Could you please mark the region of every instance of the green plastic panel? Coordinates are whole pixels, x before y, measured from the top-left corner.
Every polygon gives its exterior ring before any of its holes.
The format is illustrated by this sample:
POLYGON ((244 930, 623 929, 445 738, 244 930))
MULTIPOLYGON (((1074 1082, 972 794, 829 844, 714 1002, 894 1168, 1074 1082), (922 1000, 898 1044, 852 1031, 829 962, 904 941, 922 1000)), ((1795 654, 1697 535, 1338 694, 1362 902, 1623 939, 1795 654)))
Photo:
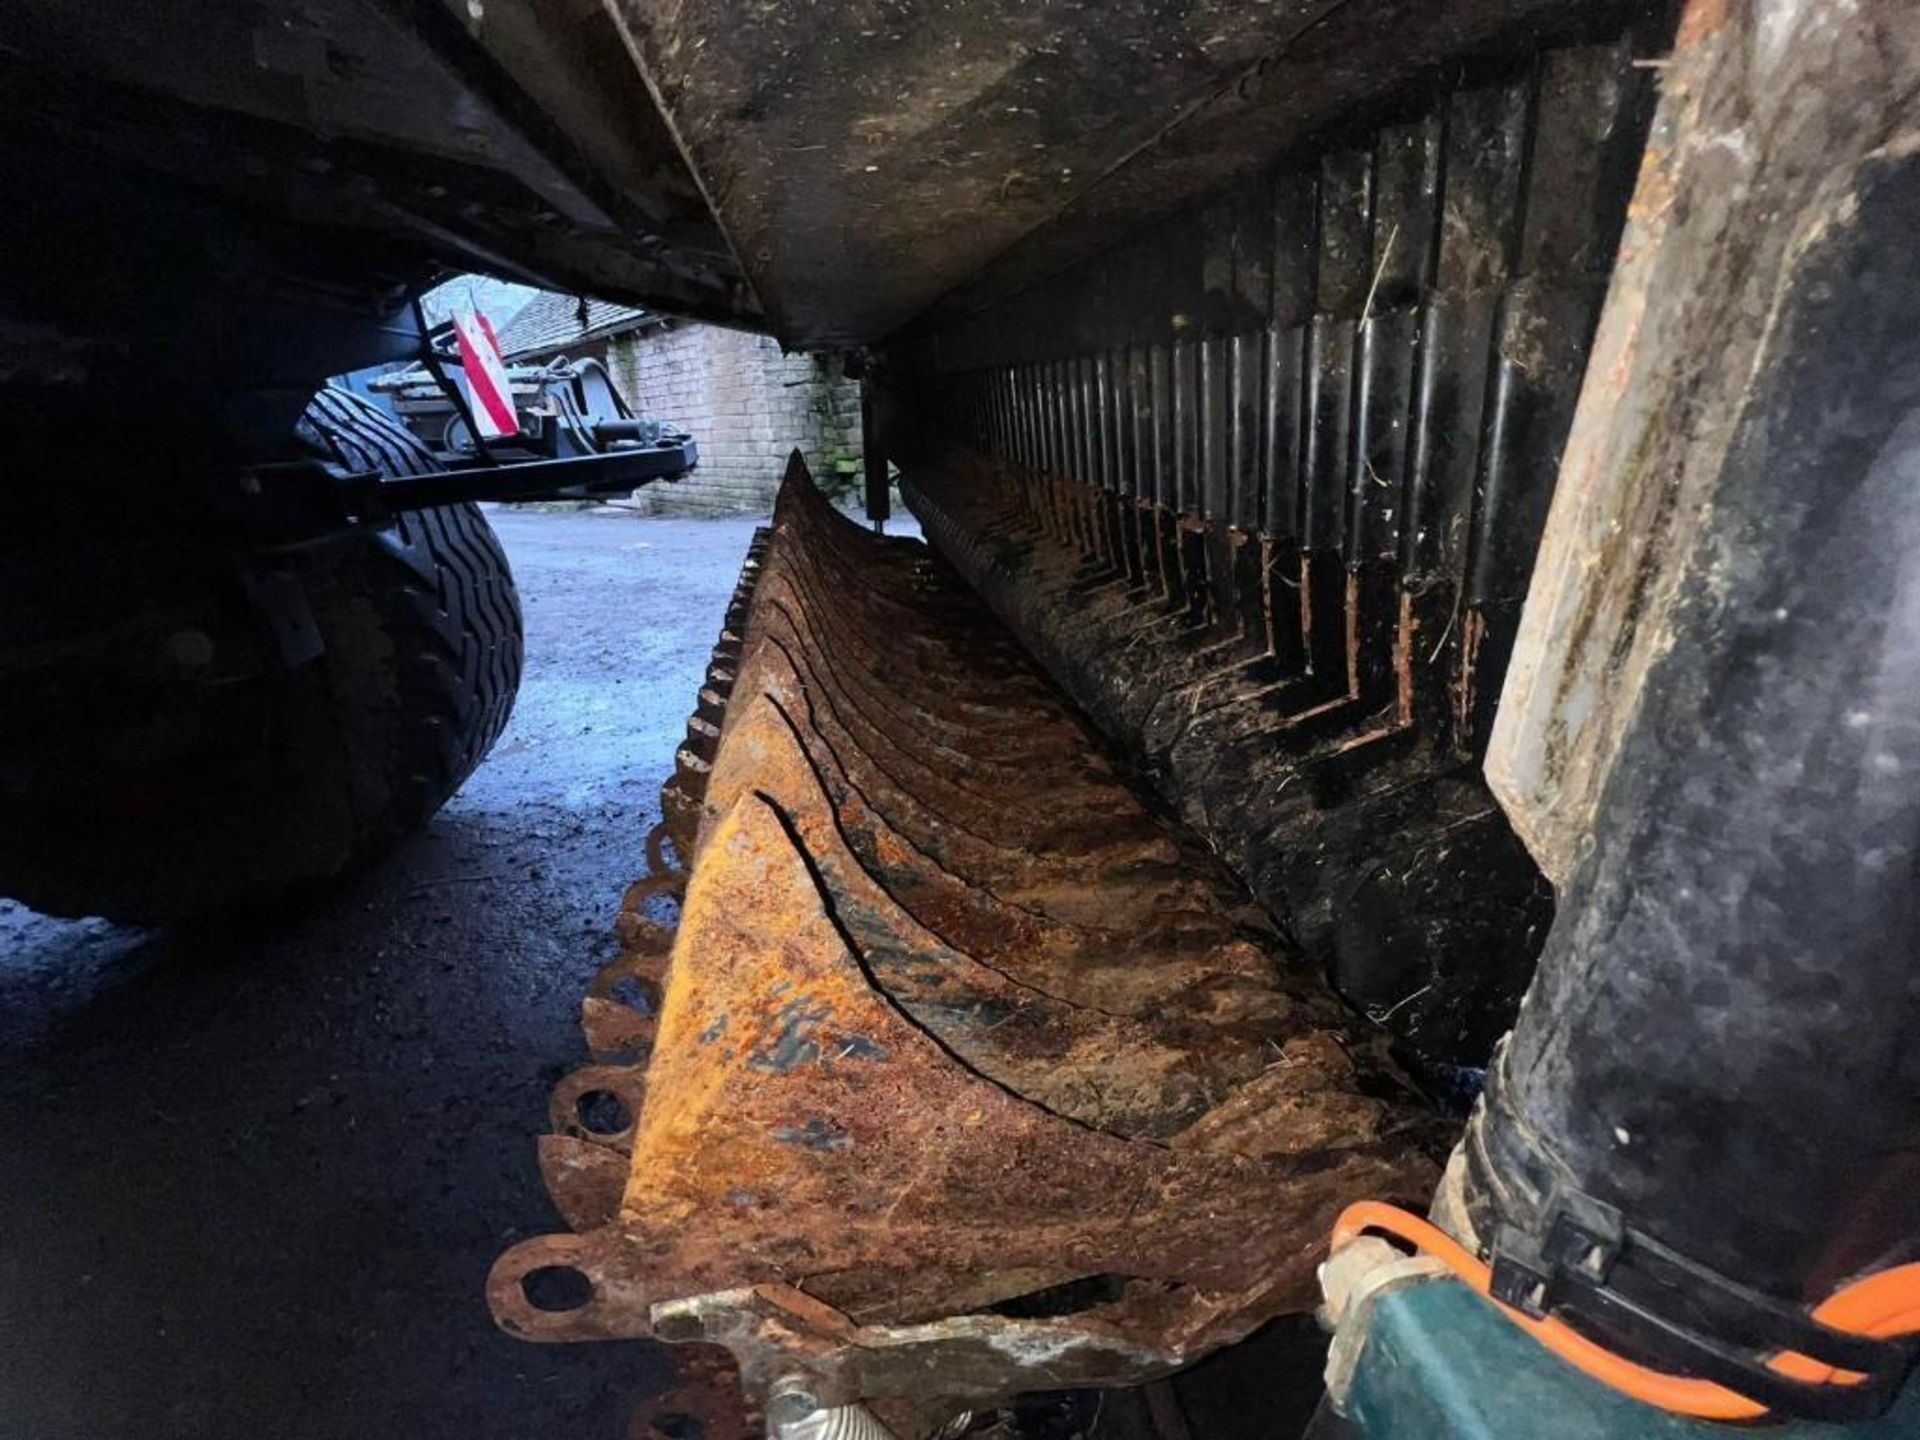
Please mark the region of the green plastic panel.
POLYGON ((1911 1382, 1891 1411, 1876 1420, 1845 1425, 1800 1422, 1735 1426, 1684 1419, 1643 1405, 1579 1373, 1505 1320, 1487 1302, 1456 1281, 1439 1281, 1388 1294, 1375 1306, 1368 1343, 1356 1372, 1348 1407, 1350 1419, 1367 1440, 1724 1440, 1745 1434, 1770 1440, 1920 1440, 1920 1377, 1911 1382))

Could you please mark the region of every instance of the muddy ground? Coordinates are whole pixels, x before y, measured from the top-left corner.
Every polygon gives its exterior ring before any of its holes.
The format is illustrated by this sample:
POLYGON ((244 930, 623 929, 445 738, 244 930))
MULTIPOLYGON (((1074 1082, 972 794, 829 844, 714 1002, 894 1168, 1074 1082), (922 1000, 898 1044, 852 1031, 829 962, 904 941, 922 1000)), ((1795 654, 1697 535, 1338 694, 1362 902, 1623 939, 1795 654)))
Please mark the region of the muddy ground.
POLYGON ((511 724, 492 756, 420 837, 321 904, 247 928, 211 924, 152 933, 44 919, 0 901, 0 1440, 251 1440, 620 1439, 633 1398, 666 1373, 646 1344, 536 1347, 493 1329, 480 1294, 492 1258, 518 1237, 560 1228, 538 1179, 533 1152, 550 1083, 584 1058, 576 1023, 583 982, 614 951, 608 925, 622 887, 645 869, 641 849, 753 522, 644 520, 615 515, 495 512, 527 608, 527 677, 511 724))

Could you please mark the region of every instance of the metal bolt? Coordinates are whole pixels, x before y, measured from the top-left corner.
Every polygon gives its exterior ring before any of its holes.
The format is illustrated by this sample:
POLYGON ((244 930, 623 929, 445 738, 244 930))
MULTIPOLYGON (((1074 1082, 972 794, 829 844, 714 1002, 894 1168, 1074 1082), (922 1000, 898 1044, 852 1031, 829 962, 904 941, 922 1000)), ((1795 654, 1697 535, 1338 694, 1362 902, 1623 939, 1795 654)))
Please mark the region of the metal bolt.
POLYGON ((777 1427, 795 1424, 821 1409, 821 1403, 812 1386, 811 1378, 802 1374, 793 1374, 779 1378, 769 1389, 764 1407, 764 1413, 769 1424, 777 1427))

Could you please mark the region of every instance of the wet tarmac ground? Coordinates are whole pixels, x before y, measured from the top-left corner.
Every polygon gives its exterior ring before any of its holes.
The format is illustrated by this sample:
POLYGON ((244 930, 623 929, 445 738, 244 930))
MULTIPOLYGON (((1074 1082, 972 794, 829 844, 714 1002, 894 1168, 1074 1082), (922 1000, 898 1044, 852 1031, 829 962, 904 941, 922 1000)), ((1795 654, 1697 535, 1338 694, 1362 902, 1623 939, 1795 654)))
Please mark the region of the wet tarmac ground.
POLYGON ((527 610, 527 672, 514 717, 491 757, 423 833, 324 901, 267 923, 130 932, 95 921, 52 921, 0 901, 0 1440, 490 1440, 621 1440, 634 1398, 667 1374, 660 1353, 644 1343, 542 1347, 496 1332, 482 1301, 482 1281, 496 1253, 519 1237, 560 1228, 534 1166, 549 1085, 585 1058, 576 1022, 584 982, 614 951, 610 922, 622 888, 645 869, 641 849, 754 522, 494 511, 527 610))

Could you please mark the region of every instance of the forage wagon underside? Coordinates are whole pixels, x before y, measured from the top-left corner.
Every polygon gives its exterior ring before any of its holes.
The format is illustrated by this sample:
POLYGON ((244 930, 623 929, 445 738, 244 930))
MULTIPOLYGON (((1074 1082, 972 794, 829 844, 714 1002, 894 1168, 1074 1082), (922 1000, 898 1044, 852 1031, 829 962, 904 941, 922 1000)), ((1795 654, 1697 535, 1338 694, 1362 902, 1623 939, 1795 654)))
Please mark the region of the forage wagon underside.
POLYGON ((796 454, 734 595, 617 924, 623 948, 583 998, 587 1063, 559 1084, 538 1155, 561 1222, 501 1255, 485 1294, 500 1325, 531 1341, 690 1341, 686 1384, 641 1417, 654 1433, 891 1436, 1188 1434, 1166 1377, 1249 1343, 1276 1375, 1245 1423, 1313 1437, 1706 1436, 1743 1422, 1791 1433, 1914 1434, 1920 1301, 1920 374, 1920 16, 1898 0, 1111 0, 822 0, 200 0, 171 8, 20 1, 6 24, 0 435, 9 510, 0 634, 0 888, 47 908, 148 920, 301 889, 366 860, 443 801, 504 725, 520 666, 518 604, 478 499, 630 487, 693 465, 692 443, 617 405, 552 454, 440 453, 325 377, 388 359, 422 362, 407 384, 457 410, 452 338, 416 302, 438 276, 468 269, 773 335, 862 383, 867 524, 824 500, 796 454), (885 534, 897 493, 926 539, 885 534))

